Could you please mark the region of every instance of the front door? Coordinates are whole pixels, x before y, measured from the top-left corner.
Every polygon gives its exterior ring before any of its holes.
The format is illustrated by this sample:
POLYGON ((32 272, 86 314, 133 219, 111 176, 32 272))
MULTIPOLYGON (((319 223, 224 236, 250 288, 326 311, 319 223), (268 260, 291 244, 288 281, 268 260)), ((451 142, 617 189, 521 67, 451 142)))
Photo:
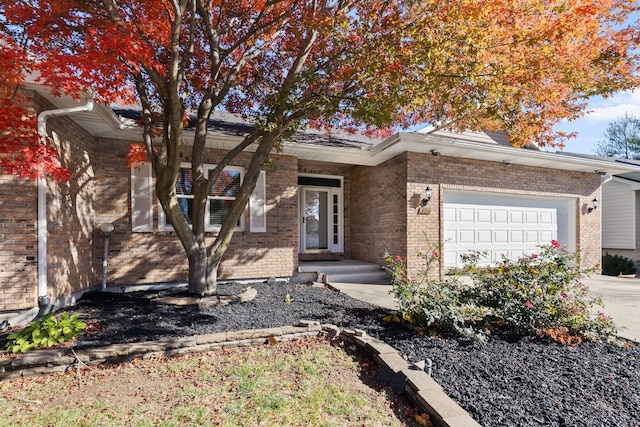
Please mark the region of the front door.
POLYGON ((303 215, 302 219, 303 237, 303 251, 329 251, 329 223, 328 219, 329 215, 329 192, 327 189, 315 188, 303 188, 303 215))
POLYGON ((331 252, 338 253, 343 251, 342 212, 342 187, 300 186, 300 252, 331 252))

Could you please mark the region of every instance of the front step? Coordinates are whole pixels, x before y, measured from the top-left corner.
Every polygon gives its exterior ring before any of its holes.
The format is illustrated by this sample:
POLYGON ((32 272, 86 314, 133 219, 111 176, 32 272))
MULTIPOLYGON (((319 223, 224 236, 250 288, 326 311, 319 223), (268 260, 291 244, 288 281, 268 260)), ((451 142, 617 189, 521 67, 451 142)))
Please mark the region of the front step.
POLYGON ((323 261, 301 262, 299 268, 300 273, 317 273, 317 280, 329 283, 349 283, 372 284, 378 284, 387 285, 391 283, 390 277, 387 271, 381 268, 379 265, 355 260, 343 260, 339 261, 323 261))

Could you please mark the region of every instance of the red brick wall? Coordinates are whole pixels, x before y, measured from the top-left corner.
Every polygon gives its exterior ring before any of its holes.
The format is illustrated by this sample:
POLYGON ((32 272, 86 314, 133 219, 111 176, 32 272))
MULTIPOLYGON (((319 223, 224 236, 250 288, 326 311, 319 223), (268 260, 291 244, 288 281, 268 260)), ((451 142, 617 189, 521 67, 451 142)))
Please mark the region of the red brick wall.
POLYGON ((594 197, 600 198, 600 176, 593 173, 585 173, 521 166, 517 165, 442 156, 435 157, 428 154, 408 153, 407 207, 407 252, 409 268, 415 270, 421 266, 421 260, 416 256, 417 252, 426 250, 426 245, 423 235, 425 231, 430 242, 442 242, 442 191, 448 189, 550 197, 561 197, 576 199, 576 244, 581 256, 581 268, 591 268, 600 262, 600 209, 589 213, 587 208, 594 197), (429 215, 417 215, 415 208, 427 185, 433 189, 429 215))
POLYGON ((37 220, 37 207, 36 203, 37 189, 34 180, 20 180, 10 175, 0 175, 0 311, 22 309, 37 306, 37 220))
POLYGON ((385 253, 395 256, 400 255, 405 257, 407 240, 407 181, 406 154, 402 154, 376 167, 357 166, 352 168, 351 177, 351 202, 352 218, 350 230, 351 240, 351 253, 353 258, 374 263, 383 264, 385 253))
MULTIPOLYGON (((47 266, 48 296, 53 299, 91 286, 93 274, 92 253, 93 209, 93 176, 90 151, 93 139, 67 117, 50 117, 47 122, 47 128, 53 144, 59 152, 62 165, 71 171, 72 179, 67 182, 57 182, 47 179, 47 219, 48 225, 47 266)), ((37 306, 38 288, 37 193, 36 180, 19 180, 14 177, 2 176, 2 186, 0 192, 0 233, 2 237, 0 244, 0 288, 2 292, 1 310, 18 310, 37 306)), ((51 104, 33 92, 26 92, 37 111, 54 108, 51 104)))
MULTIPOLYGON (((107 281, 109 285, 160 282, 187 281, 188 266, 184 249, 173 232, 158 230, 158 204, 155 200, 154 233, 132 233, 131 228, 130 172, 125 159, 130 144, 117 140, 100 139, 96 142, 100 148, 100 167, 96 169, 96 193, 100 196, 94 201, 96 208, 96 224, 110 222, 114 224, 115 231, 110 243, 109 271, 107 281)), ((291 220, 297 216, 297 159, 289 156, 273 155, 275 168, 266 168, 267 214, 267 233, 250 233, 249 228, 249 215, 245 215, 245 231, 235 233, 219 269, 219 279, 240 279, 291 276, 297 273, 297 224, 291 220)), ((96 239, 94 246, 94 262, 98 267, 102 261, 103 253, 102 239, 96 239)), ((208 150, 206 162, 214 165, 223 153, 218 150, 208 150)), ((250 154, 241 154, 231 166, 248 167, 250 154)), ((95 270, 94 284, 100 284, 102 274, 101 267, 95 270)), ((215 238, 216 233, 207 233, 208 240, 215 238)), ((188 152, 184 161, 189 161, 188 152)))
MULTIPOLYGON (((50 117, 47 122, 47 127, 52 138, 52 143, 59 152, 61 164, 71 172, 71 180, 59 182, 47 179, 47 207, 48 229, 47 262, 48 294, 52 300, 60 296, 68 295, 91 287, 95 268, 93 261, 93 247, 94 233, 96 165, 92 136, 75 124, 70 116, 50 117)), ((54 107, 47 105, 47 110, 54 107)))

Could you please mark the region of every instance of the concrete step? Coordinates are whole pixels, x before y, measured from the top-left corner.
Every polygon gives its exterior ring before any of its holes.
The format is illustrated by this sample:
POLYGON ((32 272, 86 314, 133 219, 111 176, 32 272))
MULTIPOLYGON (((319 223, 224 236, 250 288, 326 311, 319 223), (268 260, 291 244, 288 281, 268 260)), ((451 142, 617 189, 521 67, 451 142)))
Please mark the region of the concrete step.
POLYGON ((299 268, 300 274, 317 274, 317 280, 320 281, 350 283, 375 284, 391 284, 389 275, 380 265, 354 260, 341 260, 339 261, 323 261, 301 262, 299 268))
POLYGON ((391 283, 391 280, 388 273, 382 269, 378 271, 357 273, 328 274, 327 275, 327 281, 329 284, 334 283, 350 283, 373 284, 387 285, 391 283))

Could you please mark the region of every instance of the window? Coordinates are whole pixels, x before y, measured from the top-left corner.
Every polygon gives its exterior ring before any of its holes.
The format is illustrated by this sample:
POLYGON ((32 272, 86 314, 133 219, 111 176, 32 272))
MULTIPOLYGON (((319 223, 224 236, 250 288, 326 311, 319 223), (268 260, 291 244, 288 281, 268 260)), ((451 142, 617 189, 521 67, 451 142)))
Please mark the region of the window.
MULTIPOLYGON (((231 207, 236 198, 242 182, 244 169, 236 167, 227 167, 221 172, 213 186, 211 192, 208 197, 206 208, 205 231, 215 231, 219 230, 231 207)), ((190 163, 184 163, 180 169, 176 185, 176 191, 178 202, 188 222, 191 223, 193 204, 192 171, 190 163)), ((173 228, 167 221, 163 209, 159 209, 159 229, 163 231, 172 230, 173 228)), ((239 220, 235 230, 241 231, 244 229, 244 213, 239 220)), ((213 170, 215 166, 211 165, 205 165, 205 172, 208 176, 209 171, 213 170)))
MULTIPOLYGON (((138 233, 154 231, 153 210, 154 210, 152 169, 150 163, 140 163, 131 167, 131 219, 132 231, 138 233)), ((212 192, 207 201, 208 222, 206 226, 206 231, 215 231, 219 229, 231 206, 236 197, 244 177, 244 169, 236 167, 227 167, 213 187, 212 192)), ((266 232, 266 214, 267 210, 266 189, 266 176, 265 171, 261 171, 257 184, 253 192, 249 203, 250 221, 250 232, 255 233, 266 232)), ((179 177, 176 187, 179 202, 189 222, 193 206, 192 177, 189 163, 183 163, 179 173, 179 177)), ((166 222, 166 218, 163 210, 158 203, 159 208, 158 221, 158 230, 163 231, 170 231, 174 229, 166 222)), ((242 230, 244 226, 244 214, 239 220, 237 230, 242 230)), ((215 167, 208 164, 205 168, 207 173, 215 167)))

